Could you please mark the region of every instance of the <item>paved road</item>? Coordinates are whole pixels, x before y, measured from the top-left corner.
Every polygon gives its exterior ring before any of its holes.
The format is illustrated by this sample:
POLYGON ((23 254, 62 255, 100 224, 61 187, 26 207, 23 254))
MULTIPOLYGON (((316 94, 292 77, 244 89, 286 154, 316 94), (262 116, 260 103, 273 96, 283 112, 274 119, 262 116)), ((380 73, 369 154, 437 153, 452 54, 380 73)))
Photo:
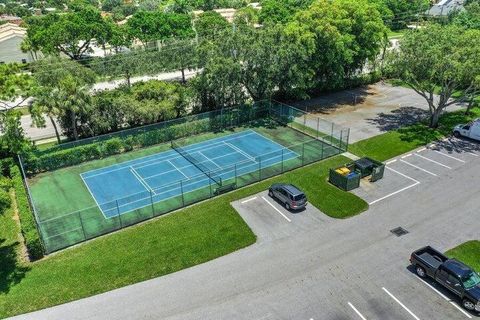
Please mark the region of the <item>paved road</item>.
POLYGON ((373 204, 367 212, 346 220, 333 220, 312 208, 296 214, 289 214, 263 192, 254 199, 246 199, 233 204, 258 235, 258 242, 252 246, 204 264, 175 273, 60 306, 17 317, 15 319, 254 319, 313 319, 332 320, 355 319, 403 320, 412 319, 469 319, 465 314, 421 281, 408 270, 410 252, 428 243, 443 251, 467 240, 478 238, 480 195, 478 184, 480 177, 480 152, 472 147, 468 152, 459 151, 444 149, 450 156, 458 158, 458 164, 431 177, 421 176, 421 187, 410 188, 373 204), (389 230, 399 226, 406 228, 410 233, 401 237, 394 236, 389 230))

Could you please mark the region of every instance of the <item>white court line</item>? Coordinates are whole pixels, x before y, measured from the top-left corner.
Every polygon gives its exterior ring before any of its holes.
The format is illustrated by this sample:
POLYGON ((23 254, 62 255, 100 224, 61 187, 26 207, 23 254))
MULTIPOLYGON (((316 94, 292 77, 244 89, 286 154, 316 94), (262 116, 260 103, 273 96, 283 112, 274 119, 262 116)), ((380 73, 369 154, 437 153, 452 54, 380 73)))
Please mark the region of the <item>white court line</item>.
POLYGON ((373 201, 368 204, 371 205, 388 198, 402 192, 411 188, 419 184, 420 184, 420 182, 404 174, 386 166, 385 168, 394 172, 404 177, 413 181, 414 181, 414 183, 408 186, 396 191, 389 194, 373 201))
POLYGON ((463 160, 452 156, 441 152, 437 150, 432 150, 444 156, 455 160, 460 162, 465 163, 465 161, 463 160))
POLYGON ((414 319, 419 320, 421 320, 410 310, 399 300, 385 288, 383 286, 382 289, 383 290, 394 300, 408 312, 414 319))
POLYGON ((448 166, 436 161, 431 159, 418 154, 416 154, 414 155, 423 159, 431 162, 446 168, 448 169, 452 169, 452 168, 448 166))
POLYGON ((270 202, 263 196, 262 197, 263 201, 264 200, 273 208, 279 213, 289 222, 291 222, 291 220, 286 216, 278 209, 270 202))
POLYGON ((130 166, 130 170, 132 173, 139 181, 147 190, 147 191, 155 193, 143 179, 135 170, 132 166, 130 166))
POLYGON ((351 302, 348 302, 348 304, 355 312, 362 320, 367 320, 355 307, 351 302))
POLYGON ((88 185, 84 179, 82 175, 80 175, 82 180, 86 187, 89 192, 94 200, 97 206, 102 213, 106 219, 107 219, 107 218, 101 207, 97 201, 97 200, 94 195, 90 189, 88 185))
POLYGON ((399 161, 408 165, 424 172, 431 175, 436 176, 438 175, 427 170, 413 164, 404 160, 401 160, 399 161))
POLYGON ((455 303, 450 299, 443 294, 437 289, 424 280, 418 277, 414 277, 416 278, 439 295, 460 311, 467 317, 471 319, 472 318, 470 314, 469 314, 455 303))
MULTIPOLYGON (((171 164, 176 170, 177 171, 181 173, 182 175, 188 179, 191 179, 186 175, 184 174, 186 173, 182 173, 184 172, 179 169, 181 168, 179 168, 169 160, 166 161, 171 164)), ((146 178, 144 179, 146 179, 150 178, 148 177, 146 178)))
POLYGON ((249 202, 257 199, 256 195, 255 197, 253 197, 249 199, 245 200, 241 202, 242 204, 247 203, 249 202))
MULTIPOLYGON (((217 168, 222 169, 222 167, 221 167, 217 164, 210 158, 204 155, 201 151, 197 151, 197 153, 198 153, 203 156, 203 157, 207 159, 207 160, 203 162, 207 162, 207 161, 215 165, 217 168)), ((202 163, 201 161, 200 163, 202 163)))
POLYGON ((255 158, 251 156, 250 155, 239 148, 235 146, 232 144, 225 142, 224 142, 225 144, 235 150, 239 153, 243 155, 249 159, 255 162, 256 162, 255 158))

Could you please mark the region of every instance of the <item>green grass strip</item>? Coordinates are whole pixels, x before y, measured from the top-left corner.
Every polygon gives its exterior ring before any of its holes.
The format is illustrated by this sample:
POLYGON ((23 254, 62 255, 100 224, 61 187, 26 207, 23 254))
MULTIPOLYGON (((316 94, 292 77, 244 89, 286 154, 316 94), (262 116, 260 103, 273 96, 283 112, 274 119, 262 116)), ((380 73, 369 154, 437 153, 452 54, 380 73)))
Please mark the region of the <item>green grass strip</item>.
POLYGON ((445 254, 451 258, 455 258, 471 267, 478 272, 480 272, 480 241, 476 240, 472 240, 474 241, 469 241, 447 251, 445 254))

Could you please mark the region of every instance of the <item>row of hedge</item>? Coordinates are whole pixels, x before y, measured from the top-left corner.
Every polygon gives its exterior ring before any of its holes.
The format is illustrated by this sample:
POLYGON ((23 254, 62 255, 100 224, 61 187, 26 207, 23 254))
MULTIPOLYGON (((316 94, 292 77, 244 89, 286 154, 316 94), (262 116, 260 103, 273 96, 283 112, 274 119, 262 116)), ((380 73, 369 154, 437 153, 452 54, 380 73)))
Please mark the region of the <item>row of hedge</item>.
POLYGON ((17 204, 23 237, 30 257, 33 260, 40 259, 43 255, 43 248, 31 208, 29 204, 27 193, 23 181, 22 175, 19 166, 11 160, 9 172, 15 191, 17 204))
POLYGON ((155 130, 143 131, 138 130, 134 133, 112 136, 107 140, 99 141, 66 149, 57 148, 39 152, 32 152, 22 156, 27 174, 32 175, 40 172, 49 171, 61 168, 80 164, 89 161, 99 159, 133 150, 151 146, 194 135, 207 132, 215 132, 229 127, 243 125, 259 117, 259 113, 237 113, 229 112, 209 118, 197 119, 193 121, 172 124, 155 130))

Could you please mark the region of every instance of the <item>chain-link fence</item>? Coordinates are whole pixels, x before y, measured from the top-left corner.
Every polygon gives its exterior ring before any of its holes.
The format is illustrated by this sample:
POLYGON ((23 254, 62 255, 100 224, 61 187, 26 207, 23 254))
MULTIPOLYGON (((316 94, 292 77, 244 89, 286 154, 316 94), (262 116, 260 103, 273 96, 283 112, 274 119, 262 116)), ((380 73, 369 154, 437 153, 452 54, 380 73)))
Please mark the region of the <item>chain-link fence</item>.
MULTIPOLYGON (((221 178, 222 184, 216 184, 210 178, 207 186, 199 181, 205 180, 206 176, 201 174, 149 191, 140 192, 106 203, 99 204, 64 214, 45 214, 41 210, 35 214, 41 236, 47 253, 55 251, 132 225, 215 196, 274 176, 341 153, 347 149, 348 141, 348 129, 341 128, 320 118, 313 117, 295 108, 276 102, 265 101, 257 104, 247 112, 237 109, 216 111, 205 115, 192 116, 172 121, 177 125, 184 125, 189 128, 196 127, 195 122, 209 119, 208 130, 197 132, 197 134, 217 128, 231 128, 245 125, 259 119, 270 119, 301 133, 302 142, 288 145, 283 144, 279 149, 269 153, 259 155, 249 161, 243 161, 219 168, 210 174, 221 178)), ((135 133, 146 135, 153 130, 164 130, 172 126, 172 122, 168 122, 89 139, 69 144, 70 148, 120 137, 125 139, 135 133)), ((32 196, 32 208, 39 210, 35 203, 36 199, 32 196)), ((59 146, 63 151, 66 146, 59 146)))

